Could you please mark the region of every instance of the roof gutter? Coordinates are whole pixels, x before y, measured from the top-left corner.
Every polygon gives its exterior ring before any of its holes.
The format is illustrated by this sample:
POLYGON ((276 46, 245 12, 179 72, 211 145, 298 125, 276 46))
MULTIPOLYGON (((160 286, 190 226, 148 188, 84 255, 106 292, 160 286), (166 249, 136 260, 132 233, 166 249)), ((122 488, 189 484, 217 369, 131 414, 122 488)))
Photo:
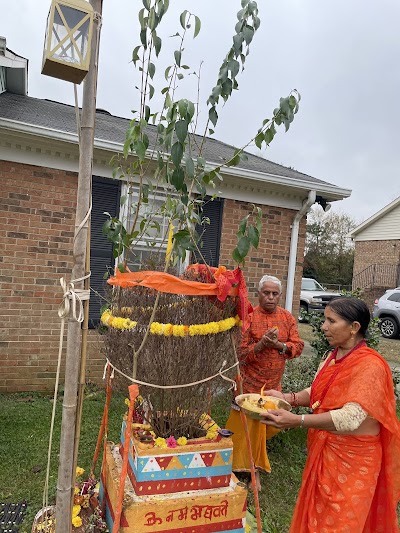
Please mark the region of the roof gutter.
POLYGON ((308 197, 304 202, 301 208, 294 217, 291 229, 291 235, 288 270, 287 281, 286 295, 285 308, 292 313, 293 301, 293 297, 297 256, 298 240, 299 227, 300 221, 314 203, 316 199, 316 190, 309 190, 308 197))

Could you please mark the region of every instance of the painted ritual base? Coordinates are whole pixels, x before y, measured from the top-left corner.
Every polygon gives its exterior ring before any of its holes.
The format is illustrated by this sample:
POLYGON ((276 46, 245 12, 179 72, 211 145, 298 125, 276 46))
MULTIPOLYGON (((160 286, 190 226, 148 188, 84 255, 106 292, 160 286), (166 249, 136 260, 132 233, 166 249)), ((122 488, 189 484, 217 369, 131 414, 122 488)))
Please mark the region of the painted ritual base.
MULTIPOLYGON (((124 533, 164 533, 207 533, 216 532, 245 533, 245 523, 247 490, 239 485, 235 476, 231 473, 228 485, 220 488, 202 489, 196 490, 195 481, 188 481, 188 489, 180 492, 168 493, 158 492, 152 495, 139 495, 135 490, 129 477, 126 477, 123 508, 120 526, 120 531, 124 533)), ((112 531, 122 463, 119 447, 109 443, 106 452, 106 464, 101 482, 100 499, 105 505, 106 513, 106 520, 109 530, 112 531)), ((166 469, 165 473, 173 477, 181 469, 166 469)), ((164 483, 160 482, 157 487, 152 486, 155 493, 157 489, 166 490, 164 483)), ((160 462, 166 455, 158 456, 152 455, 153 460, 160 462)), ((208 467, 203 467, 205 476, 208 467)), ((150 485, 146 492, 150 492, 150 485)))

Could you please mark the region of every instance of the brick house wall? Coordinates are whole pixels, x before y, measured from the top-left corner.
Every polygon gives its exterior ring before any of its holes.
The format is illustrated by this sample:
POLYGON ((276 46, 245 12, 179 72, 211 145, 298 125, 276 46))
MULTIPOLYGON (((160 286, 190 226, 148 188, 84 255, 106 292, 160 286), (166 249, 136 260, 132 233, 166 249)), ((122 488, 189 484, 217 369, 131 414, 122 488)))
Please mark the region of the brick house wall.
MULTIPOLYGON (((0 382, 0 392, 53 390, 57 363, 60 323, 57 312, 62 296, 59 280, 64 275, 68 280, 71 272, 77 184, 77 173, 24 164, 0 161, 0 214, 3 231, 1 235, 0 278, 1 323, 0 332, 0 367, 2 378, 0 382)), ((263 206, 263 229, 259 249, 251 252, 244 269, 252 303, 256 305, 258 281, 266 272, 277 276, 282 280, 285 292, 286 284, 291 225, 295 211, 273 207, 263 206)), ((239 222, 251 209, 250 203, 225 199, 222 228, 220 263, 232 268, 231 252, 236 244, 236 234, 239 222)), ((96 331, 89 331, 89 346, 86 378, 99 383, 103 372, 104 360, 101 354, 100 341, 96 331)), ((296 288, 293 301, 296 306, 299 299, 302 262, 298 262, 296 269, 296 288)), ((303 257, 305 234, 305 218, 301 223, 299 235, 299 256, 303 257)), ((280 304, 284 306, 284 293, 280 304)), ((65 335, 64 358, 66 342, 65 335)))
MULTIPOLYGON (((0 214, 2 231, 1 235, 0 278, 1 325, 0 330, 0 367, 1 371, 0 392, 10 392, 53 389, 57 363, 60 323, 57 312, 62 296, 59 279, 63 276, 69 277, 72 267, 72 243, 74 235, 77 177, 75 173, 22 164, 0 161, 0 214)), ((94 379, 102 374, 103 361, 94 355, 98 352, 94 332, 90 332, 92 349, 89 350, 88 377, 94 379)))
POLYGON ((400 240, 384 240, 362 241, 355 240, 355 248, 354 273, 355 275, 362 271, 369 266, 375 264, 385 264, 389 265, 398 264, 400 261, 400 240))
MULTIPOLYGON (((269 206, 260 206, 262 210, 262 221, 263 225, 258 250, 252 249, 247 258, 243 269, 247 284, 250 298, 253 305, 258 305, 258 283, 262 276, 266 274, 274 275, 281 280, 283 288, 280 304, 283 308, 285 301, 291 231, 291 227, 296 211, 269 206)), ((240 221, 253 209, 250 203, 233 200, 225 200, 224 205, 220 257, 220 263, 230 268, 236 268, 231 257, 231 253, 237 243, 236 235, 240 221)), ((303 261, 305 242, 306 220, 304 216, 300 223, 299 233, 298 254, 296 266, 295 287, 293 298, 293 313, 296 317, 299 311, 301 277, 303 269, 303 261)))

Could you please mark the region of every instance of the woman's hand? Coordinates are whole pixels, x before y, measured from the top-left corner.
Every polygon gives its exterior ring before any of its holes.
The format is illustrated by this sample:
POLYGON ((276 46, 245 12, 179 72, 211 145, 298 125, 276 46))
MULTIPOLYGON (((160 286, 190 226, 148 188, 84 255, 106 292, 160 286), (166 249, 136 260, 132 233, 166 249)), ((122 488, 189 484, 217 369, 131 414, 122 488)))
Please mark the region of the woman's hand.
POLYGON ((280 391, 272 389, 265 391, 263 391, 263 395, 266 396, 270 396, 285 400, 285 394, 280 391))
POLYGON ((278 409, 274 410, 270 409, 265 411, 265 413, 259 413, 265 420, 261 420, 260 422, 266 425, 269 425, 281 429, 287 429, 294 428, 300 426, 301 416, 292 413, 282 409, 278 409))

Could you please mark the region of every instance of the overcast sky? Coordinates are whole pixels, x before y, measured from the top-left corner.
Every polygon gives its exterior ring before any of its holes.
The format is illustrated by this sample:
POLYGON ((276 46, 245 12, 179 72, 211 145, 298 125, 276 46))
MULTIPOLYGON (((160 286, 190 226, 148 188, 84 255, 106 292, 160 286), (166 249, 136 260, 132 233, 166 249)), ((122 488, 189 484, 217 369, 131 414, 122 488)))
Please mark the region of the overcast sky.
MULTIPOLYGON (((281 98, 295 88, 302 94, 300 110, 287 134, 282 130, 268 149, 260 153, 255 147, 251 150, 268 159, 353 191, 350 198, 334 204, 334 210, 352 215, 357 222, 362 222, 400 195, 400 137, 399 133, 400 113, 399 98, 400 76, 400 1, 394 0, 258 0, 261 24, 252 44, 245 70, 239 78, 239 89, 219 113, 220 117, 215 136, 220 140, 239 147, 245 144, 255 134, 263 119, 269 117, 281 98)), ((140 80, 130 61, 132 50, 139 43, 137 13, 142 6, 141 0, 104 0, 100 55, 97 106, 119 116, 130 118, 132 109, 138 109, 138 94, 134 87, 140 80)), ((157 88, 162 88, 162 74, 177 46, 177 40, 168 37, 180 30, 179 15, 185 8, 199 16, 202 22, 201 34, 194 40, 188 39, 182 61, 197 71, 202 60, 200 101, 204 104, 211 89, 216 80, 219 66, 230 46, 240 0, 170 0, 170 8, 160 33, 163 38, 162 60, 156 71, 160 76, 157 88)), ((45 27, 50 0, 0 0, 0 35, 6 36, 8 48, 29 59, 29 95, 73 104, 73 85, 40 74, 45 27)), ((179 96, 195 100, 197 90, 194 75, 182 81, 179 96)), ((202 116, 206 118, 206 108, 203 104, 202 116)), ((160 100, 153 99, 155 107, 160 100)))

